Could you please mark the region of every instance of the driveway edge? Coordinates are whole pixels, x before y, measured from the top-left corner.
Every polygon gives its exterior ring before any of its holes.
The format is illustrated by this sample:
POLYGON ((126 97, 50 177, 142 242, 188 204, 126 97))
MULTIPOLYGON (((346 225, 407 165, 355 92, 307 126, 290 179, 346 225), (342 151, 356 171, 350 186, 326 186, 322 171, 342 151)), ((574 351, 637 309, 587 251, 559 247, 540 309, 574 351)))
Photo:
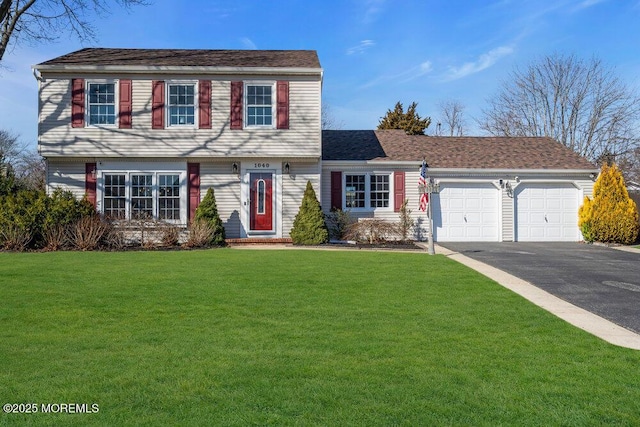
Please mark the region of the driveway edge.
POLYGON ((473 269, 495 281, 502 286, 514 292, 565 321, 610 343, 618 346, 636 350, 640 350, 640 335, 626 329, 610 321, 565 301, 527 282, 501 270, 437 245, 436 253, 446 256, 468 267, 473 269))

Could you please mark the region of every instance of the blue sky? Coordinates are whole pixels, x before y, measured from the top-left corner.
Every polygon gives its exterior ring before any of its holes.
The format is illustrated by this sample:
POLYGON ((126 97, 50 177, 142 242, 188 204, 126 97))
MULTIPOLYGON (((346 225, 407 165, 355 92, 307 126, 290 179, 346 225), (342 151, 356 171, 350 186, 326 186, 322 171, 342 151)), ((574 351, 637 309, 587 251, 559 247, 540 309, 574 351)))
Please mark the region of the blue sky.
MULTIPOLYGON (((586 59, 594 55, 602 59, 628 84, 637 88, 640 80, 640 0, 489 0, 485 1, 437 0, 304 0, 243 0, 227 1, 205 0, 151 0, 153 5, 129 10, 114 9, 113 14, 95 18, 98 39, 92 46, 103 47, 156 48, 267 49, 312 49, 317 51, 324 71, 323 100, 342 129, 374 129, 387 110, 400 101, 406 105, 417 101, 419 115, 432 117, 433 123, 426 133, 433 133, 440 112, 438 106, 441 101, 457 100, 466 106, 465 114, 470 134, 481 134, 473 118, 479 118, 487 100, 515 66, 524 67, 531 61, 551 53, 571 53, 586 59)), ((31 65, 85 47, 65 33, 57 43, 37 45, 22 44, 6 52, 0 72, 0 128, 19 134, 21 140, 35 147, 37 132, 37 84, 30 70, 31 65)))

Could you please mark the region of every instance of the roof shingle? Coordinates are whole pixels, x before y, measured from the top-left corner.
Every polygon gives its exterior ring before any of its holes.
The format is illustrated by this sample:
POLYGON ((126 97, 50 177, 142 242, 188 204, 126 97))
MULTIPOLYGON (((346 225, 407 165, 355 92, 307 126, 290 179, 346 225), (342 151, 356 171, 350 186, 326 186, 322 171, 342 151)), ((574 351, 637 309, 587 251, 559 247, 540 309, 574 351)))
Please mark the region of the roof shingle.
POLYGON ((551 138, 543 137, 457 137, 411 136, 400 130, 350 131, 329 131, 323 131, 322 139, 323 149, 323 160, 368 160, 391 161, 421 161, 425 158, 430 168, 475 169, 507 169, 592 170, 596 168, 591 162, 551 138))
POLYGON ((82 65, 105 66, 111 65, 122 66, 201 66, 224 67, 266 67, 289 68, 320 68, 317 52, 313 50, 200 50, 178 49, 131 49, 109 48, 85 48, 44 62, 38 65, 82 65))

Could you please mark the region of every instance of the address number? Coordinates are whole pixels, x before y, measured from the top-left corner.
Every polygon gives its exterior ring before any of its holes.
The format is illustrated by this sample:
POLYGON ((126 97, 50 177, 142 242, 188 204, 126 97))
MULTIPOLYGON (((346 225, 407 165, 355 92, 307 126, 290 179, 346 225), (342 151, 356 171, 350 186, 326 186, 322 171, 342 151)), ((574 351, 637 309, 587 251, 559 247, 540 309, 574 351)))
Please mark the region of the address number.
POLYGON ((268 163, 254 163, 254 168, 269 168, 270 166, 270 164, 268 163))

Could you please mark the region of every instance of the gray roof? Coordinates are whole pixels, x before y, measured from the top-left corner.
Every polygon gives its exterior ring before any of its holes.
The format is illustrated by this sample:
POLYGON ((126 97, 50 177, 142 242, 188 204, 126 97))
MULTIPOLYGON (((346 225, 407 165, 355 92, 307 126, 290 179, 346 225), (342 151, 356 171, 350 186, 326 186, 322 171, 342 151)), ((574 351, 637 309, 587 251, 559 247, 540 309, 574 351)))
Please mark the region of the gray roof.
POLYGON ((105 66, 201 66, 224 67, 266 67, 289 68, 320 68, 317 52, 313 50, 200 50, 178 49, 131 49, 109 48, 85 48, 44 62, 38 65, 59 65, 63 66, 78 65, 105 66))
POLYGON ((402 130, 325 130, 322 134, 322 160, 343 160, 412 161, 421 162, 424 157, 430 168, 471 169, 503 169, 595 170, 596 166, 581 156, 551 138, 543 137, 440 137, 420 135, 416 136, 408 135, 402 130))

